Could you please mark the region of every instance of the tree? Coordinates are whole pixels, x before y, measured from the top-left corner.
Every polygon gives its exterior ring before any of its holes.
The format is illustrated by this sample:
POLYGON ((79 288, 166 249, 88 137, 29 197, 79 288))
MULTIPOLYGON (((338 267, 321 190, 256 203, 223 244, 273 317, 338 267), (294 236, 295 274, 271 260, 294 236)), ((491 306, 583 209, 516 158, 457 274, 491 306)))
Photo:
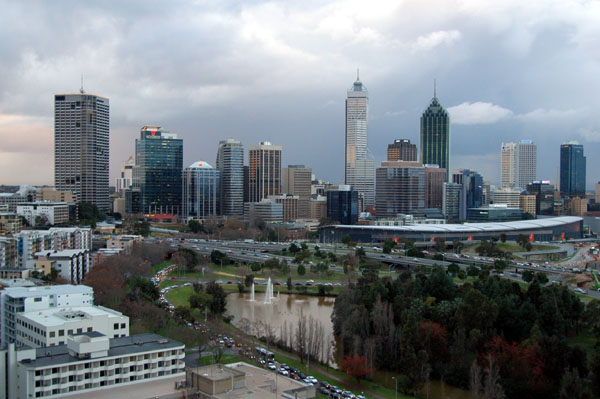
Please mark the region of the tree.
POLYGON ((288 277, 287 280, 287 287, 288 291, 291 291, 292 289, 292 281, 291 277, 288 277))
POLYGON ((460 254, 464 248, 464 243, 461 241, 455 240, 453 243, 454 252, 458 254, 460 254))
POLYGON ((216 265, 225 263, 227 265, 228 261, 227 255, 222 252, 218 250, 213 250, 210 255, 211 262, 216 265))
POLYGON ((139 235, 146 237, 150 234, 150 225, 148 221, 144 220, 143 221, 139 221, 133 224, 133 233, 139 235))
POLYGON ((508 265, 506 261, 501 259, 496 259, 494 262, 494 268, 497 272, 501 272, 505 270, 508 265))
POLYGON ((346 356, 343 360, 341 364, 342 370, 348 375, 355 378, 358 384, 360 380, 366 378, 370 374, 371 370, 368 365, 366 356, 360 356, 355 354, 354 356, 346 356))
POLYGON ((389 254, 394 247, 396 245, 394 241, 390 240, 385 240, 383 246, 383 253, 389 254))
POLYGON ((44 214, 40 214, 42 215, 37 215, 34 220, 34 225, 37 226, 41 226, 43 227, 48 225, 49 223, 48 217, 44 214))
POLYGON ((445 251, 446 247, 446 243, 444 238, 442 237, 436 237, 435 240, 435 248, 438 252, 442 252, 445 251))
POLYGON ((226 309, 226 294, 222 287, 218 284, 213 281, 208 283, 206 287, 206 293, 212 296, 213 300, 211 302, 210 307, 212 314, 221 314, 225 313, 226 309))
POLYGON ((247 287, 251 287, 254 281, 254 276, 253 274, 249 274, 245 276, 244 283, 246 286, 247 287))
POLYGON ((355 256, 356 256, 360 259, 362 259, 366 257, 366 253, 363 247, 357 247, 355 251, 355 256))
POLYGON ((204 292, 197 292, 199 293, 192 294, 189 298, 189 300, 190 308, 194 309, 194 308, 202 310, 206 307, 211 305, 213 299, 211 295, 204 292))
POLYGON ((458 264, 454 263, 452 263, 447 267, 447 271, 452 274, 455 275, 459 272, 460 268, 459 268, 458 264))
POLYGON ((105 215, 99 211, 98 207, 94 204, 89 202, 79 202, 77 205, 78 213, 78 217, 81 223, 86 224, 96 224, 96 222, 101 221, 105 219, 105 215))
POLYGON ((306 273, 306 269, 304 265, 300 264, 297 268, 297 272, 299 276, 302 276, 306 273))
POLYGON ((525 248, 526 245, 529 241, 525 235, 521 234, 519 234, 518 239, 517 237, 516 243, 522 247, 525 248))
POLYGON ((549 282, 549 280, 545 272, 539 272, 535 274, 535 280, 541 285, 545 284, 549 282))
POLYGON ((193 219, 188 222, 188 228, 189 228, 191 232, 196 234, 204 231, 204 229, 201 223, 197 220, 193 219))
POLYGON ((502 386, 499 381, 500 377, 500 372, 499 368, 495 365, 493 357, 490 355, 488 355, 488 366, 486 369, 486 375, 484 385, 484 399, 503 399, 506 397, 502 386))
POLYGON ((565 370, 565 373, 562 378, 560 386, 559 399, 583 399, 583 389, 584 383, 580 377, 577 368, 569 370, 565 370))
POLYGON ((527 251, 530 252, 533 247, 533 245, 528 241, 524 246, 527 251))
POLYGON ((507 237, 505 233, 501 233, 499 238, 502 243, 505 243, 506 241, 506 239, 507 237))
POLYGON ((480 272, 480 268, 476 266, 472 265, 469 265, 467 268, 467 275, 473 277, 477 276, 480 272))
POLYGON ((457 276, 459 279, 464 280, 465 280, 466 276, 466 275, 465 271, 461 269, 461 270, 458 271, 457 276))
POLYGON ((343 235, 341 240, 343 244, 347 245, 349 248, 352 241, 351 237, 348 235, 343 235))
POLYGON ((522 278, 524 282, 530 283, 534 278, 534 273, 530 270, 524 270, 522 273, 522 278))

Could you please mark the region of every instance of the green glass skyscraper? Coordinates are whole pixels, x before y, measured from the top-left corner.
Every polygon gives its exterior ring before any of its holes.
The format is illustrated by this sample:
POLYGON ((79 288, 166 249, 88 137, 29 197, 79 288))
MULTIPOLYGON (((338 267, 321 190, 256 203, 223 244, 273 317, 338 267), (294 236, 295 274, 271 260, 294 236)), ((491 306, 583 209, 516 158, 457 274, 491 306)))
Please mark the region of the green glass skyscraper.
POLYGON ((448 112, 441 106, 434 90, 434 96, 429 106, 424 112, 421 117, 420 142, 420 160, 422 164, 436 164, 441 168, 446 168, 446 181, 448 181, 449 173, 450 127, 450 118, 448 112))

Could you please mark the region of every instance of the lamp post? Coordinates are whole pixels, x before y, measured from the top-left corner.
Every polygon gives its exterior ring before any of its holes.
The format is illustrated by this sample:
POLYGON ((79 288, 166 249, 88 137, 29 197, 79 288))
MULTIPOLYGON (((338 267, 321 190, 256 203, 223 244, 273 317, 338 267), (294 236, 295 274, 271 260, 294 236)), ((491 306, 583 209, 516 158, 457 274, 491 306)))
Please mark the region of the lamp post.
POLYGON ((392 379, 395 380, 395 398, 397 399, 398 397, 398 380, 397 378, 393 376, 392 379))

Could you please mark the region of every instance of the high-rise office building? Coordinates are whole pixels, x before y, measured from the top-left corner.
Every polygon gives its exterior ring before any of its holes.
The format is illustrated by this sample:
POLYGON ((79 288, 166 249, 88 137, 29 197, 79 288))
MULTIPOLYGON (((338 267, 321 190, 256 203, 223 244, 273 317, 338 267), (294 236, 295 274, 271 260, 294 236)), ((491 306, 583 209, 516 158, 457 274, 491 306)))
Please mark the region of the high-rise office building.
POLYGON ((272 145, 268 140, 256 145, 249 147, 249 175, 248 180, 249 198, 249 202, 258 202, 271 196, 280 194, 281 190, 281 162, 282 146, 272 145))
POLYGON ((125 190, 131 188, 133 179, 133 168, 135 165, 135 161, 133 156, 130 156, 127 161, 123 162, 121 171, 119 176, 116 181, 116 190, 119 194, 123 195, 125 190))
POLYGON ((298 196, 298 206, 297 217, 300 219, 306 219, 310 218, 310 203, 312 179, 312 168, 307 168, 303 165, 288 165, 288 168, 284 168, 282 171, 282 192, 284 193, 298 196))
POLYGON ((550 181, 534 181, 527 185, 527 192, 536 195, 536 215, 554 215, 554 198, 555 188, 550 181))
POLYGON ((584 195, 586 187, 586 159, 583 146, 575 142, 570 142, 561 145, 560 152, 560 191, 561 195, 569 196, 584 195))
POLYGON ((442 209, 443 199, 444 184, 446 176, 446 170, 435 165, 424 165, 425 169, 425 181, 426 185, 425 194, 425 208, 433 208, 442 209))
POLYGON ((381 166, 376 169, 376 201, 377 217, 395 217, 399 214, 411 214, 416 211, 422 211, 425 207, 426 188, 425 179, 425 169, 419 162, 390 161, 382 162, 381 166))
POLYGON ((108 212, 110 208, 109 193, 109 98, 85 93, 82 88, 81 93, 71 94, 56 94, 54 98, 55 134, 54 146, 55 150, 55 188, 60 191, 71 191, 75 193, 78 201, 91 203, 96 205, 100 211, 108 212))
POLYGON ((468 169, 463 169, 458 172, 453 174, 453 183, 463 184, 463 192, 464 192, 466 208, 478 208, 482 206, 483 202, 483 177, 475 171, 472 171, 468 169))
POLYGON ((357 191, 364 196, 364 207, 374 206, 375 178, 375 163, 373 158, 368 149, 368 131, 367 127, 368 113, 368 91, 357 76, 352 88, 347 91, 346 107, 345 136, 345 185, 352 185, 352 189, 357 191))
POLYGON ((210 216, 215 216, 219 214, 220 200, 220 171, 204 161, 198 161, 183 170, 183 194, 182 215, 184 218, 205 219, 210 216))
POLYGON ((239 215, 243 215, 244 191, 244 152, 243 147, 240 141, 234 139, 220 140, 216 162, 216 168, 220 171, 221 197, 221 213, 226 216, 239 215))
POLYGON ((458 183, 448 182, 443 184, 443 201, 442 210, 445 218, 448 220, 466 219, 466 208, 463 185, 458 183))
POLYGON ((417 153, 417 148, 416 144, 412 144, 409 139, 396 139, 393 143, 388 145, 387 154, 387 161, 403 161, 418 162, 417 153))
POLYGON ((140 138, 136 140, 136 165, 134 169, 133 189, 140 189, 139 197, 140 201, 139 208, 142 213, 161 213, 180 214, 182 200, 183 140, 177 138, 176 134, 170 133, 157 126, 142 126, 140 134, 140 138))
POLYGON ((595 188, 595 197, 594 195, 595 202, 596 204, 600 204, 600 182, 597 182, 595 188))
POLYGON ((448 180, 449 174, 450 152, 450 117, 447 111, 441 106, 434 89, 434 96, 429 106, 424 112, 421 117, 420 124, 420 160, 422 164, 436 164, 441 168, 446 168, 446 180, 448 180))
POLYGON ((358 192, 349 185, 340 185, 337 190, 331 190, 327 191, 327 217, 332 220, 341 224, 355 224, 358 220, 359 213, 358 196, 358 192))
POLYGON ((502 143, 501 150, 501 184, 502 188, 515 187, 525 188, 529 184, 536 179, 537 171, 537 146, 532 140, 523 140, 518 143, 502 143))

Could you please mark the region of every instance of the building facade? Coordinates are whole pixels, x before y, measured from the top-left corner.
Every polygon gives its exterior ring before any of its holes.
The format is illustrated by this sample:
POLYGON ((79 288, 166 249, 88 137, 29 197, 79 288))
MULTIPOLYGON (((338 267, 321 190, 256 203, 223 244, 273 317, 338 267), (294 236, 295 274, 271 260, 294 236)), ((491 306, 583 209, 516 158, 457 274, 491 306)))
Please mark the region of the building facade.
POLYGON ((306 219, 310 218, 310 205, 312 176, 312 168, 307 168, 303 165, 288 165, 288 168, 284 168, 282 171, 282 193, 294 195, 298 196, 298 211, 297 218, 302 219, 306 219))
POLYGON ((329 190, 327 193, 327 217, 331 220, 341 224, 355 224, 358 220, 359 213, 358 196, 358 192, 348 185, 340 185, 338 190, 329 190))
POLYGON ((374 196, 375 192, 375 162, 368 149, 368 92, 366 87, 362 83, 357 75, 357 79, 353 84, 352 88, 347 91, 346 108, 345 135, 345 185, 351 185, 364 199, 364 207, 373 206, 375 202, 374 196))
POLYGON ((292 222, 298 220, 299 200, 299 196, 295 195, 287 194, 282 194, 275 196, 270 196, 269 199, 274 200, 277 204, 281 204, 283 207, 282 212, 283 210, 282 222, 292 222))
POLYGON ((416 162, 418 161, 417 148, 416 144, 412 144, 409 139, 395 139, 393 143, 388 145, 387 152, 387 161, 403 161, 416 162))
POLYGON ((248 185, 249 195, 248 202, 259 202, 263 199, 267 198, 271 195, 278 195, 281 191, 281 160, 282 146, 272 145, 268 140, 256 145, 249 147, 249 170, 248 185))
POLYGON ((537 196, 534 194, 521 194, 520 197, 520 208, 523 213, 524 214, 528 214, 532 216, 534 219, 536 216, 536 200, 537 196))
POLYGON ((133 170, 133 188, 140 191, 140 202, 139 207, 142 213, 149 214, 180 214, 182 199, 183 140, 177 138, 176 134, 170 133, 157 126, 142 126, 140 134, 140 138, 136 140, 136 164, 133 170))
POLYGON ((426 185, 425 198, 425 208, 433 208, 442 209, 444 185, 446 178, 446 170, 435 165, 424 165, 425 169, 425 181, 426 185))
POLYGON ((423 210, 426 206, 426 175, 425 168, 417 162, 393 161, 382 162, 381 166, 376 169, 376 202, 377 216, 383 218, 395 217, 399 214, 410 214, 414 212, 423 210))
POLYGON ((73 284, 81 284, 84 278, 92 267, 90 253, 90 249, 66 249, 59 251, 40 251, 35 254, 36 260, 46 260, 52 262, 51 268, 53 268, 58 271, 59 276, 69 281, 73 284))
POLYGON ((450 117, 447 111, 441 105, 434 92, 434 97, 429 106, 422 115, 420 121, 420 160, 422 164, 435 164, 446 170, 446 182, 449 178, 450 156, 450 117))
POLYGON ((517 143, 512 142, 508 143, 502 143, 501 150, 501 184, 502 188, 510 188, 515 187, 524 188, 533 181, 536 181, 537 171, 537 145, 531 140, 522 140, 517 143))
POLYGON ((534 181, 527 185, 527 192, 536 196, 536 215, 554 215, 554 202, 555 188, 550 181, 534 181))
POLYGON ((491 191, 492 204, 503 204, 508 206, 512 208, 520 208, 520 197, 522 192, 520 189, 502 188, 491 191))
POLYGON ((118 178, 116 180, 116 190, 120 195, 124 195, 124 191, 132 187, 133 181, 133 169, 135 165, 135 161, 133 156, 130 156, 127 160, 122 163, 121 171, 118 178))
POLYGON ((258 202, 250 202, 244 204, 244 217, 249 223, 256 224, 260 222, 283 222, 283 204, 277 202, 273 199, 268 199, 266 198, 258 202))
POLYGON ((216 167, 220 173, 220 184, 221 206, 220 204, 221 213, 226 216, 236 215, 243 216, 244 206, 244 150, 240 141, 231 138, 219 142, 219 144, 216 161, 216 167))
POLYGON ((59 191, 53 188, 47 187, 42 187, 37 190, 36 201, 64 202, 69 203, 76 203, 77 199, 73 192, 69 191, 59 191))
POLYGON ((220 204, 221 206, 220 191, 221 186, 220 177, 220 171, 214 168, 209 164, 203 161, 197 161, 183 171, 183 194, 182 217, 186 219, 204 219, 210 216, 215 216, 220 214, 220 204))
POLYGON ((442 210, 444 217, 448 220, 466 219, 466 206, 464 198, 464 189, 462 184, 449 182, 443 184, 443 201, 442 210))
POLYGON ((34 202, 17 204, 17 214, 24 217, 31 226, 43 225, 50 225, 63 224, 69 222, 69 205, 65 202, 39 202, 34 202))
POLYGON ((466 208, 477 208, 483 205, 483 177, 478 172, 467 169, 463 169, 458 172, 453 174, 453 183, 463 184, 463 192, 465 199, 465 204, 466 208))
POLYGON ((88 202, 96 205, 100 211, 106 212, 110 211, 109 190, 109 99, 101 96, 84 93, 82 88, 81 93, 71 94, 55 94, 54 99, 54 110, 55 126, 54 149, 55 188, 60 191, 70 191, 76 194, 78 202, 88 202))
POLYGON ((575 142, 569 142, 571 143, 562 144, 560 150, 560 194, 566 196, 571 196, 584 195, 586 188, 586 159, 583 146, 575 142))

